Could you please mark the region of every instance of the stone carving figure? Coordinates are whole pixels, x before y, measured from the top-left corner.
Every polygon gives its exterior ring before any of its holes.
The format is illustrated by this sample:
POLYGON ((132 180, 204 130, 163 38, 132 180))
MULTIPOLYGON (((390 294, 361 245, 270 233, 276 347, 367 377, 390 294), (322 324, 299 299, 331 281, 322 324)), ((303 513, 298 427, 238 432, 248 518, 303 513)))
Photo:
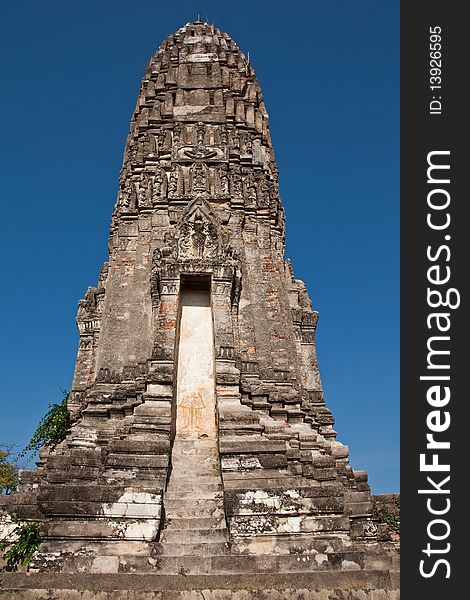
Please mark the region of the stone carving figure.
POLYGON ((180 140, 182 131, 182 127, 180 123, 177 122, 174 126, 173 131, 173 143, 177 144, 180 140))
POLYGON ((152 200, 155 204, 161 198, 166 196, 167 186, 167 177, 165 171, 159 167, 156 171, 153 183, 153 187, 152 200))
POLYGON ((160 128, 156 136, 157 141, 158 145, 158 152, 160 156, 164 153, 164 149, 166 137, 166 130, 162 128, 160 128))
POLYGON ((198 162, 193 164, 191 168, 191 189, 193 194, 199 195, 207 193, 209 188, 208 173, 207 167, 204 163, 198 162))
POLYGON ((120 194, 120 206, 124 212, 132 211, 136 210, 137 206, 137 197, 136 186, 129 177, 124 180, 122 192, 121 190, 120 194))
POLYGON ((233 197, 239 199, 243 197, 243 190, 241 174, 238 170, 233 170, 231 177, 231 181, 232 193, 233 197))
POLYGON ((244 154, 249 155, 251 155, 253 151, 253 142, 250 134, 246 132, 243 136, 243 138, 244 154))
POLYGON ((205 131, 205 125, 201 122, 200 122, 196 125, 196 129, 197 145, 199 146, 203 145, 204 141, 205 131))
POLYGON ((168 193, 169 197, 176 197, 179 195, 180 191, 181 174, 179 166, 175 164, 172 168, 170 174, 168 186, 168 193))
POLYGON ((269 192, 269 197, 270 207, 274 210, 276 209, 280 200, 279 196, 279 192, 277 184, 275 181, 271 181, 268 186, 269 192))
POLYGON ((133 188, 132 183, 130 179, 125 179, 123 184, 123 188, 120 193, 120 197, 119 204, 122 208, 126 209, 130 207, 133 193, 133 188))
POLYGON ((134 164, 138 162, 138 146, 137 141, 133 140, 129 142, 128 151, 128 158, 131 164, 134 164))
POLYGON ((221 126, 220 131, 220 143, 223 145, 227 145, 228 141, 228 133, 226 128, 224 127, 226 126, 221 126))
POLYGON ((189 222, 184 222, 180 229, 178 244, 178 251, 179 257, 189 257, 191 254, 191 239, 192 227, 189 222))
POLYGON ((252 206, 256 206, 257 200, 257 196, 256 183, 254 177, 251 172, 245 179, 245 186, 247 198, 252 206))
POLYGON ((218 171, 220 183, 221 193, 224 196, 228 196, 230 192, 229 189, 229 179, 228 174, 225 168, 224 167, 220 167, 218 171))
POLYGON ((263 175, 258 182, 258 195, 259 205, 264 208, 269 207, 269 200, 270 202, 269 193, 269 188, 266 179, 263 175))
POLYGON ((241 148, 240 147, 240 140, 238 132, 235 128, 231 132, 231 144, 232 148, 237 149, 241 148))
POLYGON ((139 208, 151 207, 152 187, 150 178, 148 174, 144 172, 141 174, 138 185, 137 204, 139 208))
POLYGON ((218 242, 219 240, 217 230, 213 223, 209 222, 206 226, 205 230, 206 234, 205 245, 205 255, 209 258, 213 258, 217 256, 218 250, 218 242))
POLYGON ((204 254, 204 250, 206 239, 205 223, 197 217, 193 223, 192 241, 195 252, 196 258, 203 258, 204 254))
POLYGON ((198 206, 193 213, 189 215, 179 228, 178 251, 179 258, 188 258, 207 259, 217 257, 219 249, 219 237, 217 228, 198 206))
POLYGON ((155 138, 152 134, 147 133, 142 137, 141 144, 142 142, 143 152, 144 156, 149 156, 155 154, 156 151, 155 138))

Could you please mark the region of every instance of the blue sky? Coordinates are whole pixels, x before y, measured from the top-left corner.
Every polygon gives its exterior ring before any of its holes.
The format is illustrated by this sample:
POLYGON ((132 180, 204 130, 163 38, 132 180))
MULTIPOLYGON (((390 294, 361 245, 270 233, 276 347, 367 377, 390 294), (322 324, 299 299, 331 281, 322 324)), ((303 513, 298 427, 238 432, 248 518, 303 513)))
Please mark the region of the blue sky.
POLYGON ((148 60, 168 34, 199 15, 227 32, 251 60, 260 81, 269 115, 287 221, 287 255, 291 258, 296 276, 306 281, 314 308, 319 310, 318 355, 327 402, 335 417, 339 440, 350 446, 352 468, 367 469, 374 492, 395 492, 399 487, 399 3, 364 0, 300 1, 289 4, 265 0, 175 2, 104 0, 73 3, 54 0, 39 2, 17 0, 3 5, 0 26, 0 55, 2 59, 2 90, 0 97, 2 196, 1 258, 2 286, 1 403, 0 442, 25 446, 49 403, 61 400, 60 390, 71 386, 78 339, 75 322, 76 304, 90 285, 96 285, 102 262, 106 259, 109 227, 130 118, 148 60))

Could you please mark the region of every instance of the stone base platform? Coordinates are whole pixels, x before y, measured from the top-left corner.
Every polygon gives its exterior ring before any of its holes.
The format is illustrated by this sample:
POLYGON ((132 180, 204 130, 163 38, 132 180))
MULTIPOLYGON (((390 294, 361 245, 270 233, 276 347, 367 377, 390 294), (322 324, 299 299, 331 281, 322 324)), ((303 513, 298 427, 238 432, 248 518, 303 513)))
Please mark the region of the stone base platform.
POLYGON ((398 600, 400 595, 397 572, 363 570, 357 571, 298 573, 210 575, 101 574, 0 573, 0 599, 6 600, 178 600, 398 600))

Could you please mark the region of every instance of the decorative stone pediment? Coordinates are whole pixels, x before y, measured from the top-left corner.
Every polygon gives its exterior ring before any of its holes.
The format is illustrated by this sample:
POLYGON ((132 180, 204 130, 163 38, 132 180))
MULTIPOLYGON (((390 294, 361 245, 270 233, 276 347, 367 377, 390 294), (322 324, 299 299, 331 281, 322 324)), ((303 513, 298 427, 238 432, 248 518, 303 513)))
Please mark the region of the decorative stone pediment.
POLYGON ((176 238, 177 242, 177 250, 178 258, 189 259, 212 259, 216 258, 221 254, 222 248, 222 238, 219 221, 208 203, 203 199, 197 199, 190 203, 183 213, 177 228, 176 238))

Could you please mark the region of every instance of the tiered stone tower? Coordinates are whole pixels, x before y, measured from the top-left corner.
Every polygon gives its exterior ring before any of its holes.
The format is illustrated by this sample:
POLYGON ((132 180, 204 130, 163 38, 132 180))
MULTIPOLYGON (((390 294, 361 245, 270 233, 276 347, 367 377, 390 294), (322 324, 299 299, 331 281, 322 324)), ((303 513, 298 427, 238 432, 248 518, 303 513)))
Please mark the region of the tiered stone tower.
POLYGON ((285 219, 278 189, 278 176, 262 94, 251 65, 228 35, 208 24, 195 21, 169 36, 149 63, 132 119, 109 240, 109 261, 104 264, 97 287, 89 288, 78 309, 79 350, 69 407, 75 421, 67 439, 48 452, 43 451, 36 471, 25 472, 19 493, 11 497, 20 516, 41 519, 44 541, 34 563, 36 568, 72 572, 159 572, 163 573, 286 572, 389 568, 377 536, 366 472, 354 472, 348 464, 348 448, 336 440, 333 417, 325 405, 316 356, 315 335, 318 313, 313 311, 304 283, 296 279, 284 254, 285 219))

